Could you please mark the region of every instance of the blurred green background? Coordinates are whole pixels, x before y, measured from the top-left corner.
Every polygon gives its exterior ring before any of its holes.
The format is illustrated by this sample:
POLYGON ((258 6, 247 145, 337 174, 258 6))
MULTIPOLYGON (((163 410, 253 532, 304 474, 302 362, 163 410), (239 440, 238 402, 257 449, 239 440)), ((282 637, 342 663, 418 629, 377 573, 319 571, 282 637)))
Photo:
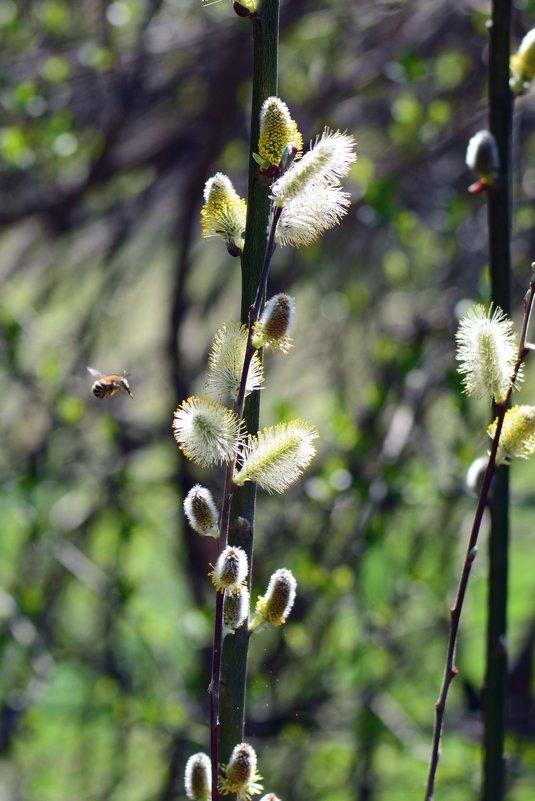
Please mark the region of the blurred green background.
MULTIPOLYGON (((215 549, 184 526, 180 502, 199 479, 218 494, 223 476, 199 471, 182 458, 170 434, 172 411, 183 398, 203 390, 207 354, 219 323, 239 316, 239 266, 219 241, 199 239, 203 183, 217 170, 228 172, 241 195, 246 188, 251 62, 251 25, 234 14, 228 0, 204 8, 198 0, 0 0, 0 472, 0 799, 6 801, 166 801, 183 798, 183 766, 191 752, 208 749, 208 696, 213 598, 207 575, 215 549), (134 398, 93 399, 87 364, 107 372, 129 371, 134 398)), ((454 359, 454 331, 466 304, 488 298, 485 198, 469 195, 464 155, 468 138, 486 124, 487 3, 476 0, 282 1, 280 90, 307 142, 328 125, 355 134, 359 159, 347 183, 355 201, 344 223, 308 249, 276 251, 268 291, 289 291, 298 302, 295 348, 287 357, 267 355, 262 425, 301 415, 321 429, 319 454, 302 481, 281 497, 259 496, 253 596, 262 593, 274 568, 289 566, 298 580, 298 600, 283 631, 260 630, 251 641, 247 736, 257 749, 265 787, 287 801, 400 801, 423 798, 434 708, 442 672, 451 602, 475 503, 463 487, 465 469, 486 450, 490 408, 462 397, 454 359)), ((533 801, 535 781, 533 510, 535 467, 526 462, 513 468, 508 745, 509 801, 533 801)), ((476 799, 479 785, 486 562, 484 536, 465 609, 437 788, 439 801, 476 799)), ((535 100, 529 94, 516 104, 514 130, 514 306, 520 310, 535 253, 535 100)), ((513 18, 515 44, 535 22, 535 1, 516 1, 513 18)), ((529 365, 521 403, 532 403, 535 381, 529 365)))

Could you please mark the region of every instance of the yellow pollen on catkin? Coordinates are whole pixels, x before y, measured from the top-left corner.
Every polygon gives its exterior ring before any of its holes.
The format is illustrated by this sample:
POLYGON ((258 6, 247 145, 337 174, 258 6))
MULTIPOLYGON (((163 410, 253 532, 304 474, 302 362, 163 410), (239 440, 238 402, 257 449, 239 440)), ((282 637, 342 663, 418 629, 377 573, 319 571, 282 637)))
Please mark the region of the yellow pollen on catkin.
POLYGON ((219 236, 228 244, 242 250, 244 245, 243 235, 245 230, 247 207, 246 201, 237 194, 229 178, 222 173, 218 173, 206 182, 204 193, 205 203, 201 210, 201 234, 203 238, 219 236))
POLYGON ((518 51, 510 57, 510 71, 511 75, 510 82, 511 89, 518 94, 527 91, 535 77, 535 29, 531 29, 523 38, 520 44, 518 51))
POLYGON ((273 166, 279 166, 286 148, 294 149, 296 153, 294 160, 301 154, 303 146, 303 140, 296 123, 291 117, 287 105, 277 97, 270 97, 263 104, 260 117, 260 134, 258 146, 259 155, 273 166))
POLYGON ((286 621, 295 601, 297 583, 291 571, 285 568, 281 568, 272 575, 265 595, 258 598, 255 611, 255 616, 249 630, 253 630, 265 622, 277 627, 282 626, 286 621))
POLYGON ((255 324, 253 330, 252 343, 255 348, 267 347, 287 353, 293 347, 290 335, 295 315, 295 302, 293 298, 283 293, 274 296, 268 301, 260 318, 255 324))
POLYGON ((260 782, 262 778, 257 771, 257 758, 254 750, 248 743, 241 743, 234 748, 229 761, 222 769, 222 774, 219 781, 219 790, 222 795, 236 793, 237 801, 250 801, 252 795, 259 794, 263 788, 260 782))
POLYGON ((246 481, 254 481, 268 492, 283 492, 296 481, 315 455, 314 441, 319 435, 314 426, 298 419, 262 429, 255 435, 249 437, 244 448, 244 458, 241 469, 233 478, 233 482, 239 486, 246 481))
POLYGON ((229 593, 239 593, 247 578, 248 572, 248 562, 246 553, 242 548, 238 547, 227 546, 220 555, 213 570, 210 575, 213 584, 218 592, 222 593, 226 591, 229 593))
MULTIPOLYGON (((514 458, 528 458, 535 453, 535 407, 527 405, 517 405, 508 410, 505 415, 497 453, 497 463, 508 463, 514 458)), ((497 428, 497 419, 487 429, 490 437, 494 438, 497 428)))

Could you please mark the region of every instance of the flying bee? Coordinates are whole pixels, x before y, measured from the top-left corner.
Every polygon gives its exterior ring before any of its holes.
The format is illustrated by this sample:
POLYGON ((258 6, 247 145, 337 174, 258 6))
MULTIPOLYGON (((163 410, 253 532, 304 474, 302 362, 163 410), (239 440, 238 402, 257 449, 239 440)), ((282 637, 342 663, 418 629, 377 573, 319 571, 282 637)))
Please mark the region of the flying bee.
POLYGON ((125 391, 133 400, 133 397, 125 371, 122 375, 115 374, 111 375, 105 375, 99 371, 91 367, 87 367, 88 372, 96 379, 92 386, 92 391, 95 396, 100 399, 111 397, 120 391, 125 391))

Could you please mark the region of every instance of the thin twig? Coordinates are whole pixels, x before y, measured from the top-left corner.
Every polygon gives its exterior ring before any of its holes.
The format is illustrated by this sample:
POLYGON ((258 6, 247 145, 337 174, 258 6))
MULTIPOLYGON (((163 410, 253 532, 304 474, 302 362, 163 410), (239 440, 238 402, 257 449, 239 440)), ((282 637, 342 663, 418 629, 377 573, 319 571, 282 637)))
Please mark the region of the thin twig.
POLYGON ((260 308, 265 289, 268 271, 275 248, 275 235, 278 222, 282 212, 282 207, 276 206, 272 210, 272 218, 268 240, 266 245, 266 249, 260 277, 254 303, 251 309, 249 317, 249 328, 251 334, 252 328, 259 316, 260 312, 260 308))
POLYGON ((482 520, 487 501, 492 479, 496 468, 496 458, 505 416, 516 380, 523 362, 530 349, 527 344, 527 334, 535 293, 535 283, 532 278, 528 292, 524 300, 524 315, 517 359, 514 368, 510 387, 505 402, 497 407, 498 413, 495 432, 489 457, 481 488, 466 554, 460 578, 454 605, 450 611, 450 625, 446 659, 443 679, 438 699, 435 706, 435 721, 433 733, 432 748, 425 797, 425 801, 432 801, 434 794, 434 788, 440 753, 440 746, 444 716, 449 688, 458 671, 455 665, 455 658, 460 620, 466 591, 471 569, 477 553, 477 544, 482 520))

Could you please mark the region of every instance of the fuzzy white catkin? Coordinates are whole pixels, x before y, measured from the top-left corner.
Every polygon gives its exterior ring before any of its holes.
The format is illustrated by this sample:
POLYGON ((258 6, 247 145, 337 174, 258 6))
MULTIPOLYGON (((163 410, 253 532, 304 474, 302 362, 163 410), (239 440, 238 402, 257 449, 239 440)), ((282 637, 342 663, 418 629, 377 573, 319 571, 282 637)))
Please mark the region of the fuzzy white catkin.
POLYGON ((204 536, 210 536, 216 538, 219 536, 218 522, 218 513, 212 496, 209 490, 197 483, 188 493, 184 501, 184 510, 187 520, 194 531, 204 536))
POLYGON ((213 584, 219 592, 239 592, 244 583, 247 578, 248 572, 248 561, 246 552, 240 547, 227 546, 219 556, 211 575, 213 584))
MULTIPOLYGON (((517 354, 517 346, 512 323, 500 308, 486 310, 484 306, 477 304, 461 321, 456 335, 457 347, 456 357, 459 362, 458 372, 463 376, 464 391, 470 396, 494 398, 498 404, 504 402, 511 385, 517 354)), ((521 377, 519 372, 516 378, 517 384, 521 377)))
POLYGON ((211 759, 205 754, 200 752, 193 755, 188 759, 185 770, 184 784, 187 797, 192 801, 209 801, 211 794, 211 759))

